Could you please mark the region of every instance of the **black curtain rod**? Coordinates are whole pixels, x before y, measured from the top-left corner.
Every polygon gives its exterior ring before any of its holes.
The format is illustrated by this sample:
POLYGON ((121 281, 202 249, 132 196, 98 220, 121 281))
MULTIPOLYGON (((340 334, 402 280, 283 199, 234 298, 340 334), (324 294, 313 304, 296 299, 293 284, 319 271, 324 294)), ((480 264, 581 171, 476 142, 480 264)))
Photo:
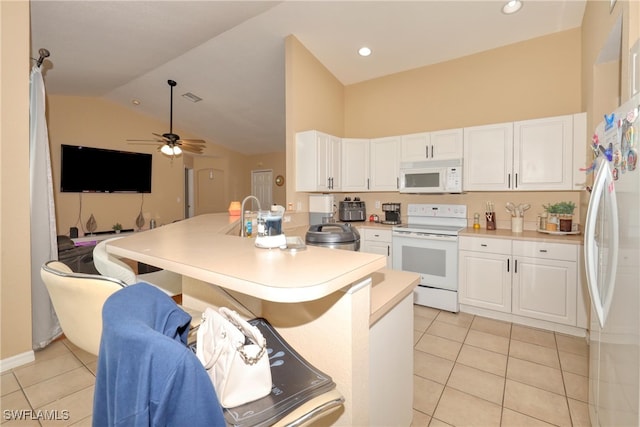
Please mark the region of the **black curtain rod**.
MULTIPOLYGON (((36 64, 39 68, 40 67, 42 63, 46 58, 50 56, 50 52, 46 49, 45 48, 41 48, 40 50, 39 48, 39 57, 36 64)), ((35 61, 35 58, 31 58, 34 59, 35 61)))

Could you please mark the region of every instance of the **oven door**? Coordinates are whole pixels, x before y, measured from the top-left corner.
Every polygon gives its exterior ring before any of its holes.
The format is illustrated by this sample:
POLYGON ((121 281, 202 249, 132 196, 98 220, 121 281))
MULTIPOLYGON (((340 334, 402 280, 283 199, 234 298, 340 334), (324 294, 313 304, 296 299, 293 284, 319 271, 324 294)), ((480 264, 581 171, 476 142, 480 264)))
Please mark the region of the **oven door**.
POLYGON ((445 236, 405 231, 393 231, 393 268, 397 270, 409 271, 418 273, 421 277, 420 286, 424 286, 456 291, 458 286, 457 279, 458 236, 445 236))

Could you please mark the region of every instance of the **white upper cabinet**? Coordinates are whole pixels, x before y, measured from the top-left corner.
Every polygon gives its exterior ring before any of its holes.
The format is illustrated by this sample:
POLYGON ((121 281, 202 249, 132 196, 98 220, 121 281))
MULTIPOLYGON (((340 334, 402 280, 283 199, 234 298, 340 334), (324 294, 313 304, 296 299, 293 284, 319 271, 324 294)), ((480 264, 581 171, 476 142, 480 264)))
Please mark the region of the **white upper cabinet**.
POLYGON ((300 132, 296 134, 296 191, 336 191, 341 189, 341 138, 313 130, 311 131, 300 132))
POLYGON ((578 149, 584 149, 583 141, 574 139, 586 125, 577 120, 575 125, 573 115, 561 116, 483 126, 464 128, 464 141, 463 186, 465 191, 534 191, 579 189, 579 183, 574 188, 575 175, 573 169, 579 158, 574 160, 574 146, 578 149))
POLYGON ((374 191, 399 191, 399 169, 401 145, 401 136, 378 138, 370 140, 370 177, 369 190, 374 191))
POLYGON ((370 139, 342 138, 341 151, 342 155, 341 162, 342 166, 341 179, 341 187, 342 191, 367 191, 369 188, 370 170, 369 166, 370 160, 370 139))
POLYGON ((470 127, 464 129, 463 190, 468 191, 504 191, 510 189, 513 164, 513 123, 502 123, 489 125, 470 127))
POLYGON ((451 129, 441 131, 420 133, 405 135, 401 136, 401 161, 414 161, 435 160, 458 159, 463 156, 463 129, 451 129))
POLYGON ((514 165, 511 189, 518 190, 571 190, 572 185, 573 145, 573 119, 571 115, 567 115, 540 119, 514 122, 514 165))

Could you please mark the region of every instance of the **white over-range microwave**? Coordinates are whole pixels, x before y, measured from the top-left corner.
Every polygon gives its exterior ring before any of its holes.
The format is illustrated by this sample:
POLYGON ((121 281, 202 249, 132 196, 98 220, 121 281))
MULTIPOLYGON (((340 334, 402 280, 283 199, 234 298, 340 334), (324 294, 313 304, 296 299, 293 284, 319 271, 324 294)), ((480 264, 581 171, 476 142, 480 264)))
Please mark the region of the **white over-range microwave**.
POLYGON ((412 162, 400 162, 400 193, 462 193, 462 159, 452 159, 450 160, 436 160, 412 162))

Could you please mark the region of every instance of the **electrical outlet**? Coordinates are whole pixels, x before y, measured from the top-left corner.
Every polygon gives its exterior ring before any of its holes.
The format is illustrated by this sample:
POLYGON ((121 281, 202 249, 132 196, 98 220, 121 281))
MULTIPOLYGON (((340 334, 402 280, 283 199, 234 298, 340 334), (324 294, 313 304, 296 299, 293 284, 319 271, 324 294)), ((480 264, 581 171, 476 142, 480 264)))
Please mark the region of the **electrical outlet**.
POLYGON ((381 207, 381 202, 377 200, 375 202, 375 207, 376 209, 380 209, 381 207))
POLYGON ((285 215, 283 218, 283 222, 286 223, 292 222, 291 221, 291 216, 289 215, 285 215))

